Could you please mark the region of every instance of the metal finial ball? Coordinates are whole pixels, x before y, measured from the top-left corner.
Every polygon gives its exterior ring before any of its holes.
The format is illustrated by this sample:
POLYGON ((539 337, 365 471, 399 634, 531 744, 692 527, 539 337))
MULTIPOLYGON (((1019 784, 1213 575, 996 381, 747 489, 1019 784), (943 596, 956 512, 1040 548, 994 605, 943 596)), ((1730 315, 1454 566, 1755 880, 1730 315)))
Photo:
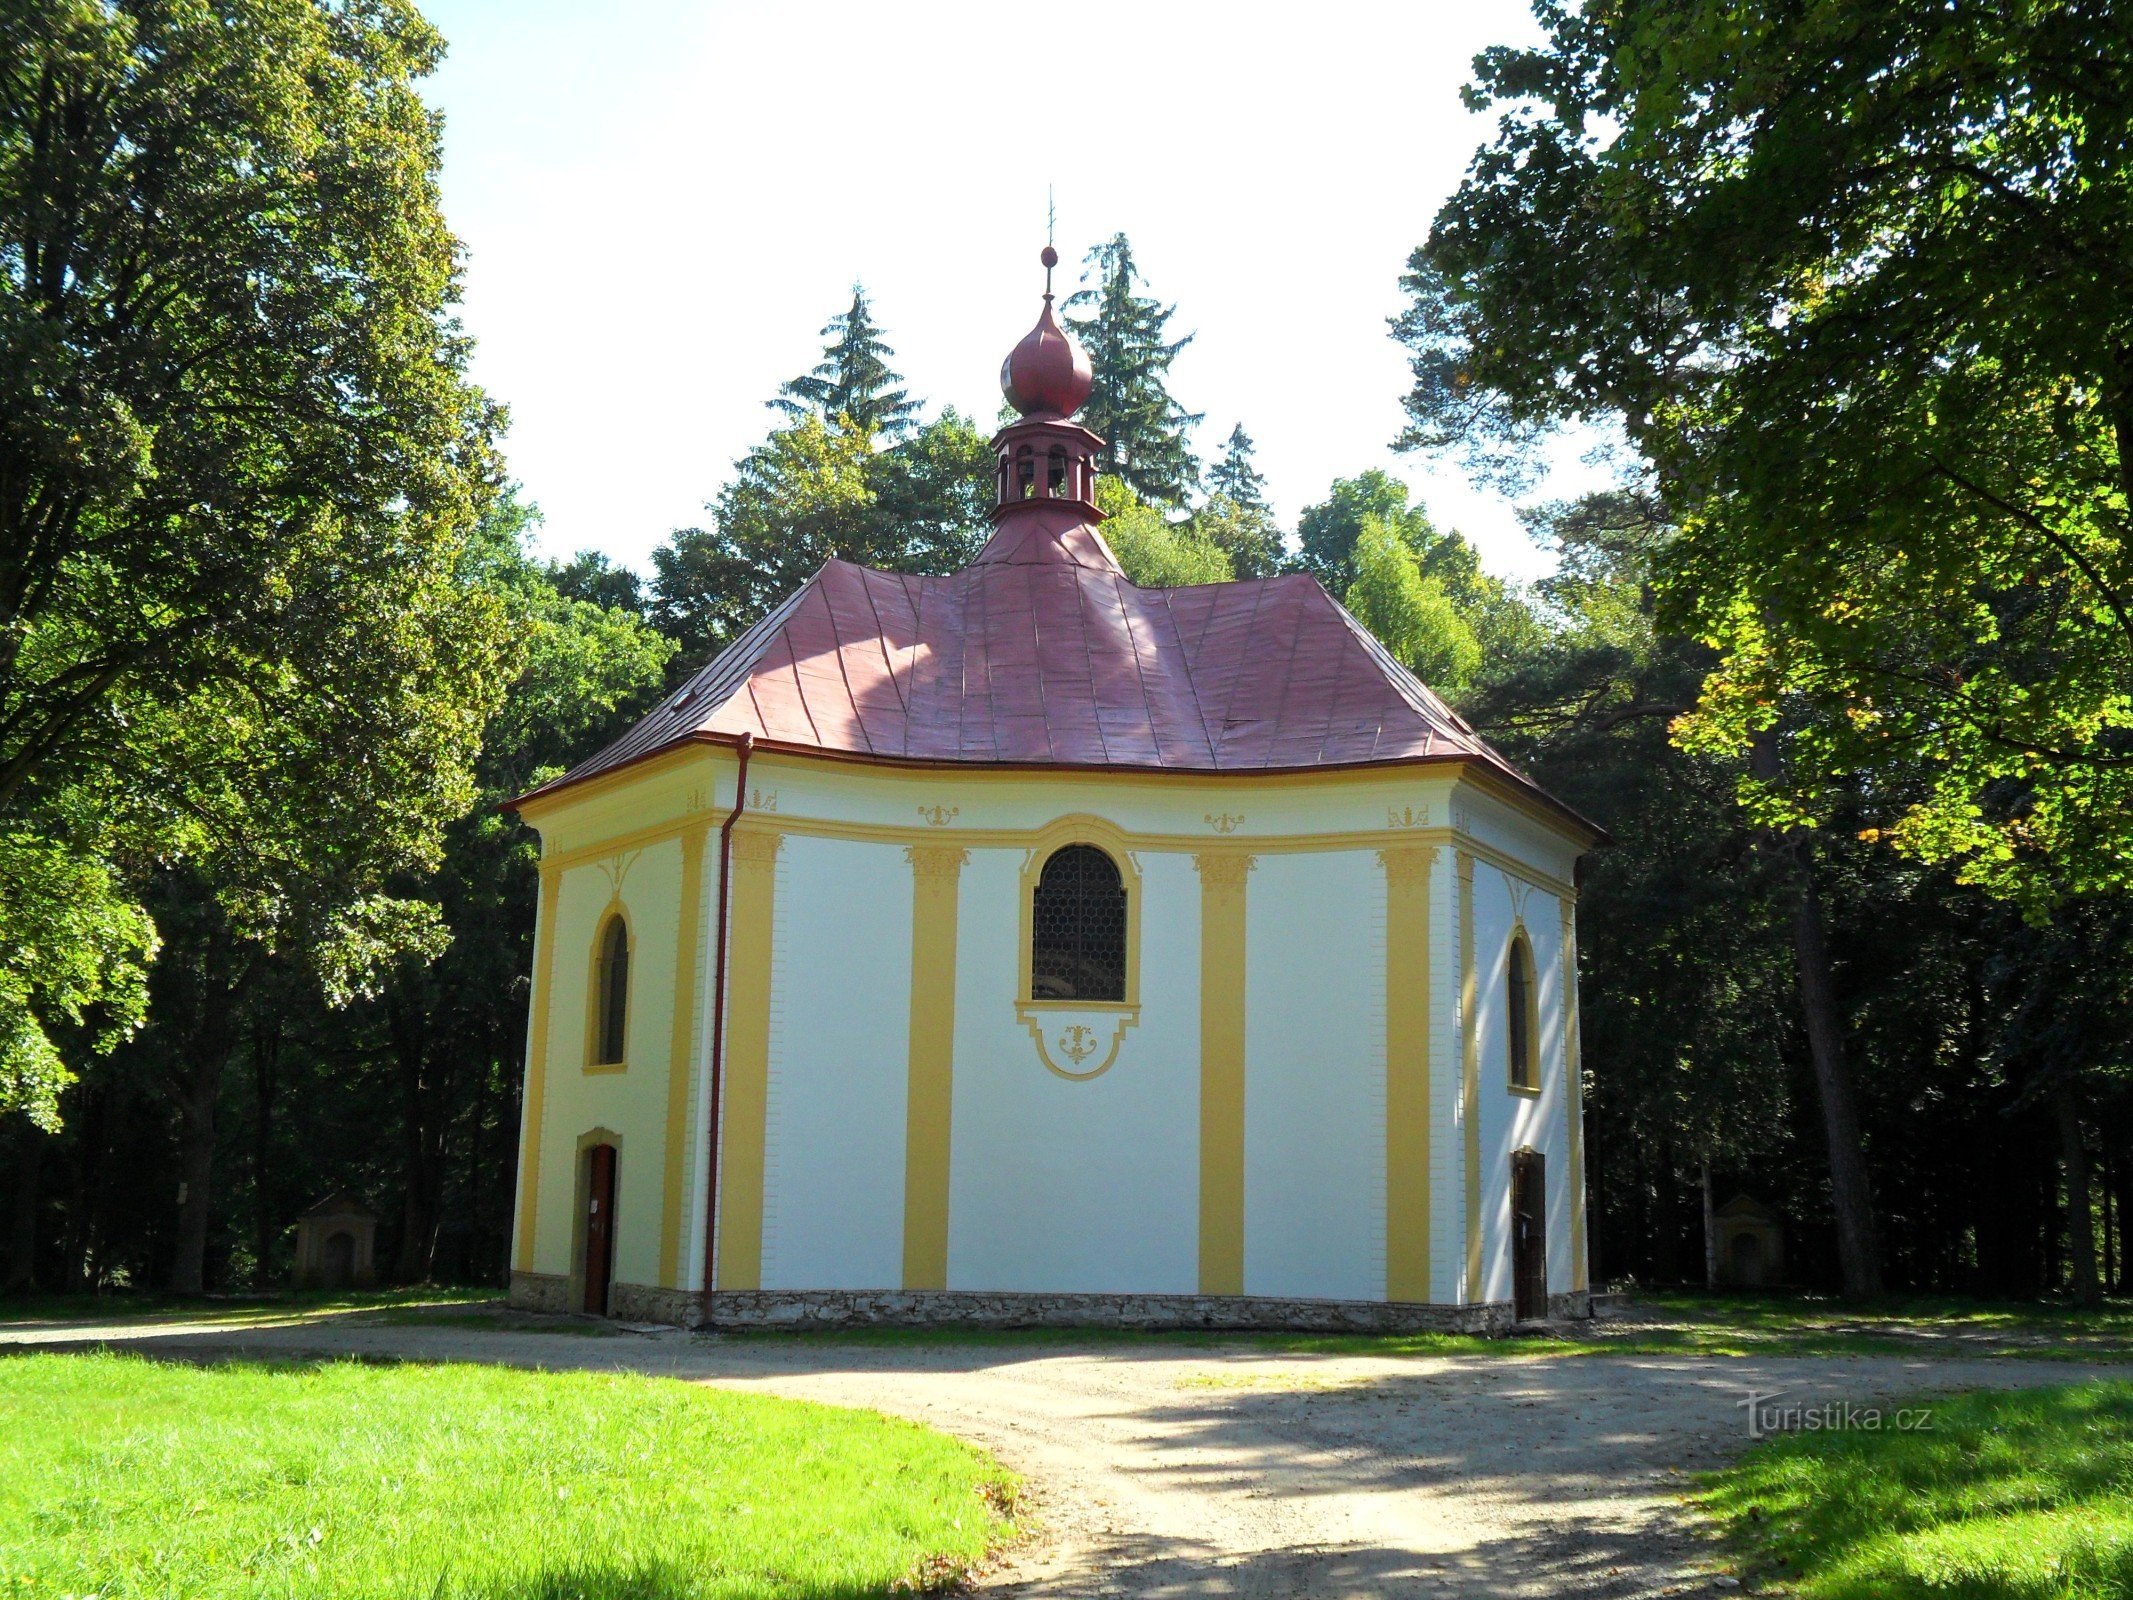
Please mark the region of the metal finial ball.
POLYGON ((1043 266, 1048 269, 1054 268, 1058 264, 1059 258, 1055 249, 1049 243, 1041 252, 1040 259, 1043 266))

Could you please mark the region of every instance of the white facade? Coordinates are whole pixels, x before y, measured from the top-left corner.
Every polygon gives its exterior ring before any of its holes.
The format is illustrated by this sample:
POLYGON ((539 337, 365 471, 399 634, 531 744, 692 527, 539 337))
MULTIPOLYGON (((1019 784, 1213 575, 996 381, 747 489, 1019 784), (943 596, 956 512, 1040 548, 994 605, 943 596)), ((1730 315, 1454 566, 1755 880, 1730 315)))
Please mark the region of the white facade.
POLYGON ((1465 763, 1242 777, 917 768, 757 753, 731 833, 716 1164, 708 1163, 722 833, 734 808, 735 752, 699 744, 597 778, 526 808, 544 843, 513 1292, 528 1303, 577 1305, 583 1298, 586 1148, 616 1147, 614 1309, 673 1316, 706 1285, 739 1295, 933 1291, 1478 1305, 1513 1298, 1512 1160, 1522 1150, 1544 1158, 1547 1288, 1556 1295, 1585 1288, 1570 880, 1587 836, 1465 763), (1116 1006, 1031 1001, 1027 897, 1043 858, 1066 841, 1096 844, 1122 867, 1131 923, 1129 998, 1116 1006), (631 939, 624 1062, 593 1061, 597 940, 619 914, 631 939), (1537 1080, 1530 1093, 1510 1083, 1509 959, 1515 932, 1531 955, 1537 1080), (705 1248, 715 1181, 718 1237, 705 1248))

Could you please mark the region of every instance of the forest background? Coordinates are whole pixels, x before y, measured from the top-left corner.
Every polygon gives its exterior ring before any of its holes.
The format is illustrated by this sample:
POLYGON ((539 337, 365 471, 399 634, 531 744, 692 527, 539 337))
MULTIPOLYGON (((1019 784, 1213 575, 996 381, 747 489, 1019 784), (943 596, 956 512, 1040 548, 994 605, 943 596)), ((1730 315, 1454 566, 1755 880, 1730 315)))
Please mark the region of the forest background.
MULTIPOLYGON (((1864 4, 1792 8, 1652 2, 1541 15, 1547 43, 1483 56, 1469 97, 1499 122, 1404 270, 1400 339, 1414 372, 1402 444, 1516 486, 1565 429, 1619 436, 1617 488, 1527 513, 1556 573, 1513 586, 1379 470, 1337 480, 1287 528, 1270 511, 1244 423, 1186 413, 1167 382, 1190 320, 1150 291, 1122 234, 1090 249, 1065 308, 1094 360, 1107 534, 1137 584, 1309 572, 1534 778, 1611 832, 1585 865, 1579 922, 1594 1269, 1599 1280, 1703 1281, 1711 1207, 1746 1192, 1786 1218, 1792 1276, 1864 1297, 1889 1287, 2089 1298, 2123 1284, 2133 1106, 2133 542, 2133 68, 2111 44, 2122 7, 2037 5, 2017 17, 1864 4)), ((283 1282, 297 1213, 339 1190, 381 1210, 380 1261, 397 1281, 504 1281, 524 1052, 537 841, 499 805, 612 737, 832 555, 898 571, 951 572, 983 543, 991 480, 987 425, 909 394, 863 287, 828 320, 821 363, 768 398, 764 438, 643 575, 593 554, 541 562, 456 319, 458 257, 438 201, 438 123, 419 93, 442 44, 411 6, 275 0, 187 10, 77 3, 0 6, 0 1147, 7 1288, 225 1290, 283 1282)))

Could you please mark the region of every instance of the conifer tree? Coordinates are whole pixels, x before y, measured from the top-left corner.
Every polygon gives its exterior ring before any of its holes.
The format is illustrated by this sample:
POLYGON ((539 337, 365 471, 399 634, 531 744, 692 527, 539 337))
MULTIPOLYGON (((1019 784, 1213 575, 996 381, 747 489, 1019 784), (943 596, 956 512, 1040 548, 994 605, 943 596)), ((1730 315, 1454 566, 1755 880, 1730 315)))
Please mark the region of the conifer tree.
POLYGON ((889 364, 894 355, 873 317, 862 285, 854 284, 851 306, 820 330, 827 340, 822 361, 808 374, 787 382, 769 405, 797 421, 813 414, 831 422, 841 417, 880 438, 893 440, 910 430, 919 407, 900 386, 903 378, 889 364))
POLYGON ((1211 496, 1224 496, 1242 509, 1260 511, 1268 510, 1264 494, 1265 479, 1255 468, 1254 443, 1240 422, 1235 425, 1225 444, 1222 457, 1208 472, 1208 485, 1211 496))
POLYGON ((1066 305, 1086 312, 1068 320, 1090 355, 1094 379, 1092 394, 1080 413, 1088 426, 1107 441, 1100 467, 1152 503, 1182 505, 1197 486, 1200 469, 1189 448, 1188 433, 1203 418, 1185 411, 1167 390, 1168 367, 1193 336, 1165 337, 1174 309, 1133 291, 1141 280, 1127 237, 1122 233, 1090 251, 1085 260, 1085 287, 1067 299, 1066 305))

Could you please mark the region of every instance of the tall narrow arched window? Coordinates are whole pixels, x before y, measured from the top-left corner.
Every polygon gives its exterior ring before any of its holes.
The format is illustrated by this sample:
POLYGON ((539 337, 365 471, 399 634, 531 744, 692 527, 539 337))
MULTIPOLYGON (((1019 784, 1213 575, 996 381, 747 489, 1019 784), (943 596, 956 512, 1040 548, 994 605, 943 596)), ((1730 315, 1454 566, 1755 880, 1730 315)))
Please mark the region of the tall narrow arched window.
POLYGON ((630 956, 628 929, 624 917, 618 913, 608 919, 601 936, 596 965, 596 1024, 594 1032, 594 1065, 613 1065, 625 1062, 630 956))
POLYGON ((1127 936, 1126 891, 1117 865, 1105 851, 1086 844, 1069 844, 1046 859, 1035 891, 1031 929, 1030 998, 1114 1002, 1124 1001, 1127 936))
POLYGON ((1540 1087, 1536 1047, 1538 1034, 1537 987, 1530 943, 1522 928, 1514 932, 1509 949, 1508 972, 1508 1084, 1514 1090, 1535 1091, 1540 1087))

